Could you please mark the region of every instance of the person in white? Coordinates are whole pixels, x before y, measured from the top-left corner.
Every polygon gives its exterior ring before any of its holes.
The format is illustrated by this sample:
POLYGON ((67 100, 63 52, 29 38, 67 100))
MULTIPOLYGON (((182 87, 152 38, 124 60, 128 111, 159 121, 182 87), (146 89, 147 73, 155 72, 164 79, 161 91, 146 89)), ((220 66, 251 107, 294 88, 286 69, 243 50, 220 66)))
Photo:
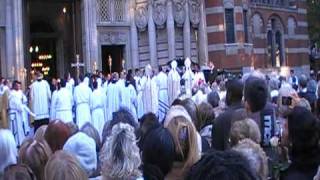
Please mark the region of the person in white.
POLYGON ((74 92, 74 99, 76 107, 76 123, 80 129, 86 122, 91 122, 91 118, 90 105, 89 106, 91 95, 92 95, 92 91, 89 87, 89 78, 85 77, 86 78, 80 76, 81 83, 75 87, 74 92))
POLYGON ((66 88, 71 92, 69 93, 73 94, 74 86, 75 86, 75 82, 73 78, 71 77, 69 72, 68 72, 65 78, 67 82, 66 83, 66 88))
POLYGON ((143 100, 144 114, 151 112, 155 114, 156 115, 158 115, 158 89, 155 81, 152 80, 152 67, 149 65, 147 65, 145 69, 146 76, 146 80, 143 86, 143 100))
POLYGON ((59 79, 57 79, 57 82, 54 90, 52 94, 51 100, 50 113, 50 121, 55 120, 56 118, 56 114, 54 113, 56 113, 54 105, 53 101, 54 102, 55 102, 57 97, 58 91, 60 90, 61 86, 60 84, 61 80, 59 79))
POLYGON ((72 110, 73 102, 73 97, 70 93, 69 89, 66 88, 66 81, 62 79, 61 78, 60 83, 61 88, 56 92, 55 96, 52 100, 52 104, 51 105, 54 116, 53 120, 54 119, 58 119, 61 120, 66 123, 71 122, 73 122, 72 110))
POLYGON ((36 75, 37 76, 37 80, 32 83, 31 88, 30 94, 31 102, 32 112, 34 112, 36 116, 34 119, 34 132, 42 125, 50 123, 49 122, 49 110, 51 97, 51 93, 49 83, 45 80, 41 79, 43 78, 42 74, 38 72, 36 75))
POLYGON ((191 60, 188 58, 187 57, 184 63, 185 67, 185 72, 182 77, 185 81, 185 86, 186 96, 190 98, 192 95, 193 79, 194 81, 195 76, 191 69, 191 60))
POLYGON ((171 69, 168 75, 168 92, 169 104, 171 105, 174 100, 179 96, 180 92, 180 81, 181 79, 179 73, 178 74, 176 67, 177 69, 177 63, 176 61, 172 61, 171 64, 171 69))
POLYGON ((9 97, 9 117, 10 121, 9 126, 15 138, 17 145, 20 146, 25 138, 26 134, 24 126, 24 121, 26 121, 29 119, 24 119, 25 117, 24 113, 28 113, 34 116, 34 114, 30 111, 28 107, 23 104, 23 100, 24 96, 23 92, 21 90, 21 83, 17 81, 13 81, 13 88, 10 92, 9 97))
POLYGON ((104 127, 106 115, 106 96, 103 92, 98 86, 98 81, 94 81, 93 84, 93 88, 94 88, 90 101, 91 116, 92 120, 92 124, 97 130, 99 134, 100 138, 102 138, 103 127, 104 127))
POLYGON ((142 98, 143 94, 143 90, 142 88, 144 84, 146 78, 141 76, 143 75, 141 74, 140 70, 136 70, 136 73, 134 78, 136 83, 137 97, 137 114, 138 118, 141 118, 144 114, 143 102, 142 98))
POLYGON ((108 121, 112 120, 112 113, 118 111, 120 106, 120 89, 117 83, 118 79, 118 74, 116 73, 114 73, 111 78, 111 80, 108 85, 107 87, 106 98, 107 111, 106 112, 106 121, 108 121))
POLYGON ((159 67, 159 72, 157 76, 156 77, 156 81, 159 92, 158 91, 159 105, 159 119, 162 121, 165 117, 165 115, 167 111, 169 108, 168 91, 168 87, 167 74, 164 72, 162 67, 160 65, 159 67))
POLYGON ((123 107, 128 108, 132 114, 136 121, 137 122, 138 122, 136 106, 137 106, 137 93, 131 81, 129 76, 127 76, 124 88, 120 89, 121 105, 119 106, 123 107))
POLYGON ((198 86, 203 83, 206 83, 205 77, 203 72, 201 70, 199 65, 196 65, 194 78, 194 86, 198 86))

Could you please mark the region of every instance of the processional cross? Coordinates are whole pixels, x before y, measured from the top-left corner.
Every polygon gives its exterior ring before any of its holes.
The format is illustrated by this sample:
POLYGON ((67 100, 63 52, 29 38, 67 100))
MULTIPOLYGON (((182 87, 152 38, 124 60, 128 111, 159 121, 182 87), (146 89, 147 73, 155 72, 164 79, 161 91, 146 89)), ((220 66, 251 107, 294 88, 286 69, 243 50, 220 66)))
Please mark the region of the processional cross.
POLYGON ((76 62, 71 64, 72 67, 77 69, 77 77, 79 77, 80 73, 80 68, 85 66, 85 64, 80 62, 80 55, 77 54, 76 57, 76 62))

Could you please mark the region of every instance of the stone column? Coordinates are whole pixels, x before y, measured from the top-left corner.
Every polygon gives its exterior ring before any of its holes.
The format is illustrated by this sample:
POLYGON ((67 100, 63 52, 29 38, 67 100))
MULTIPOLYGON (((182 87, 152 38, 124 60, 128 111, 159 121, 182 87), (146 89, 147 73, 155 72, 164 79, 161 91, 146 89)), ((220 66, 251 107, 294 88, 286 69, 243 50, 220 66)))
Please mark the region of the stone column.
POLYGON ((205 3, 204 0, 201 1, 200 10, 200 16, 199 33, 198 47, 199 49, 199 64, 202 66, 206 66, 208 63, 208 42, 207 35, 206 14, 204 4, 205 3))
POLYGON ((188 1, 186 1, 185 6, 186 17, 183 28, 184 47, 184 57, 187 58, 187 57, 191 58, 191 39, 190 26, 189 9, 189 5, 188 1))
POLYGON ((13 34, 13 22, 14 18, 13 13, 13 1, 11 0, 6 0, 6 36, 5 34, 6 40, 6 69, 7 67, 6 74, 7 78, 12 79, 14 79, 15 72, 14 72, 16 67, 15 62, 15 55, 14 48, 15 50, 14 42, 15 42, 13 34))
MULTIPOLYGON (((84 37, 83 41, 84 53, 84 57, 82 58, 86 66, 85 67, 86 71, 91 72, 95 61, 98 62, 98 39, 97 34, 96 5, 96 0, 83 0, 83 25, 84 37)), ((96 63, 99 64, 101 63, 96 63)))
POLYGON ((176 56, 175 53, 175 29, 174 24, 173 9, 172 5, 173 5, 171 0, 169 0, 167 3, 167 13, 168 11, 167 20, 167 25, 168 43, 169 61, 173 60, 176 56))
POLYGON ((17 79, 23 83, 22 85, 24 86, 25 75, 24 74, 24 58, 23 31, 23 21, 22 23, 23 18, 22 13, 23 9, 22 4, 22 0, 14 0, 13 3, 13 13, 14 11, 13 17, 14 31, 13 31, 15 51, 14 50, 15 57, 13 57, 14 62, 15 66, 15 74, 14 78, 17 79))
POLYGON ((150 62, 152 67, 156 67, 158 65, 157 58, 157 51, 156 36, 156 32, 155 25, 153 19, 153 10, 151 0, 148 5, 148 30, 149 42, 150 58, 150 62))
POLYGON ((138 68, 139 66, 139 61, 138 42, 138 38, 137 27, 135 23, 135 1, 132 0, 131 2, 130 11, 130 17, 131 23, 130 29, 131 37, 131 52, 132 68, 138 68))

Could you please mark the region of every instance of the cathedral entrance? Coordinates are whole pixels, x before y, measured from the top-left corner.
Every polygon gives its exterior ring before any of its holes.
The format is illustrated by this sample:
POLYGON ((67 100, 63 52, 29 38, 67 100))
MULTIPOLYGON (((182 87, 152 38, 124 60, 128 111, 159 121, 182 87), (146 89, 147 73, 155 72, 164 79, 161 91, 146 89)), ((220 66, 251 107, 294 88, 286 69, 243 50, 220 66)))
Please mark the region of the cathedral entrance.
MULTIPOLYGON (((76 54, 81 54, 81 36, 80 1, 74 0, 49 0, 45 1, 39 0, 28 0, 26 4, 27 21, 26 26, 26 34, 28 53, 26 65, 29 65, 30 72, 41 71, 47 79, 54 77, 63 77, 66 72, 70 72, 71 69, 71 65, 75 60, 76 54)), ((70 73, 73 73, 74 69, 70 73)))
POLYGON ((124 45, 102 45, 101 48, 102 64, 102 68, 103 72, 109 74, 111 69, 111 72, 116 72, 120 73, 124 68, 124 45))

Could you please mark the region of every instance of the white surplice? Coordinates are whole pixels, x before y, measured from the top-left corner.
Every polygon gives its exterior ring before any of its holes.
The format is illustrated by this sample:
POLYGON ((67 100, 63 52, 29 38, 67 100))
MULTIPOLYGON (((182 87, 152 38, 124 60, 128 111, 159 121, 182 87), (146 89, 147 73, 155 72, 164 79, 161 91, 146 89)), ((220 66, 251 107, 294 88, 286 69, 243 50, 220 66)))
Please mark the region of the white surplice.
MULTIPOLYGON (((54 106, 56 101, 57 95, 57 94, 59 90, 54 90, 52 94, 51 102, 50 111, 50 119, 51 121, 56 119, 56 113, 55 108, 54 106)), ((68 90, 70 91, 69 88, 68 90)))
POLYGON ((192 95, 192 88, 194 83, 193 82, 193 81, 195 77, 195 76, 191 69, 191 61, 188 57, 185 61, 185 66, 186 70, 182 77, 185 81, 185 87, 186 95, 189 99, 192 95))
POLYGON ((156 83, 152 78, 151 80, 152 69, 150 65, 147 65, 145 69, 146 74, 146 78, 145 82, 143 86, 143 94, 142 98, 143 100, 144 114, 151 112, 155 114, 156 115, 158 115, 158 106, 159 108, 158 101, 158 88, 156 83))
POLYGON ((105 117, 106 119, 106 96, 101 89, 95 89, 92 94, 90 101, 91 115, 92 120, 92 124, 97 130, 99 134, 100 138, 102 138, 102 134, 105 122, 106 122, 105 117))
POLYGON ((62 88, 56 92, 55 96, 56 97, 52 99, 52 103, 51 107, 53 108, 54 114, 54 119, 58 119, 61 120, 66 123, 71 122, 73 122, 72 111, 73 101, 73 97, 71 93, 70 95, 70 90, 66 88, 62 88))
POLYGON ((73 78, 70 78, 66 83, 66 88, 71 92, 69 93, 73 94, 74 86, 75 86, 75 82, 73 78))
POLYGON ((112 120, 112 113, 118 111, 120 106, 120 89, 118 84, 116 83, 118 82, 110 82, 107 87, 106 100, 107 110, 106 117, 106 121, 108 121, 112 120))
POLYGON ((121 101, 121 105, 119 106, 123 107, 128 108, 134 117, 137 122, 137 112, 136 108, 137 102, 137 93, 133 85, 129 84, 129 85, 124 87, 120 92, 121 101))
POLYGON ((34 112, 36 116, 34 119, 37 120, 48 118, 49 118, 49 111, 51 96, 50 86, 46 80, 37 80, 32 83, 31 87, 30 98, 31 96, 32 111, 34 112))
POLYGON ((194 85, 197 86, 198 86, 201 81, 204 83, 206 82, 205 79, 204 73, 200 71, 198 72, 196 72, 194 76, 194 85))
POLYGON ((74 99, 76 107, 76 123, 80 129, 86 122, 91 122, 91 118, 90 105, 89 106, 91 96, 92 94, 92 90, 89 88, 88 83, 85 79, 84 81, 74 88, 74 99))
POLYGON ((143 100, 142 101, 143 97, 142 99, 143 94, 143 90, 142 88, 144 84, 145 80, 145 78, 139 78, 141 77, 137 78, 136 79, 137 96, 137 117, 140 118, 144 115, 143 100))
POLYGON ((176 69, 177 65, 176 61, 173 61, 171 64, 172 69, 170 71, 168 75, 168 91, 169 105, 171 105, 175 99, 179 96, 180 92, 180 81, 181 79, 179 74, 176 69))
POLYGON ((23 115, 24 109, 23 105, 22 100, 23 97, 21 92, 15 90, 11 90, 9 96, 9 126, 15 138, 15 140, 18 146, 20 146, 25 138, 25 133, 23 127, 23 115))
POLYGON ((20 89, 20 93, 22 94, 23 112, 23 126, 25 134, 26 135, 28 135, 30 131, 31 127, 30 129, 29 121, 30 123, 29 119, 29 115, 30 113, 33 117, 34 115, 31 111, 28 106, 28 101, 26 96, 20 89))
POLYGON ((158 89, 159 107, 159 119, 162 120, 164 119, 166 113, 169 108, 168 91, 168 85, 167 76, 164 72, 160 71, 156 78, 156 81, 158 89))

